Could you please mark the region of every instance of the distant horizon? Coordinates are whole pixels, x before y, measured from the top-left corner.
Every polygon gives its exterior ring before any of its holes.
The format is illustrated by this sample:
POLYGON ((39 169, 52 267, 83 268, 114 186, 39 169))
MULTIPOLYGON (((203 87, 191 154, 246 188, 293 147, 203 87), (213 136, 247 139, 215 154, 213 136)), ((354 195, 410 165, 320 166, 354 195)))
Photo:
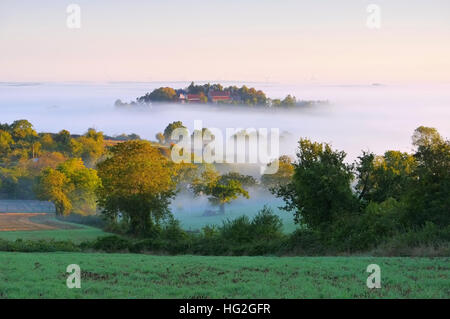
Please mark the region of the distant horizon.
POLYGON ((255 84, 291 85, 309 86, 307 85, 317 86, 342 87, 361 86, 417 86, 421 85, 425 86, 432 85, 450 85, 450 81, 420 82, 422 81, 390 81, 382 82, 378 81, 370 82, 309 82, 281 81, 245 80, 147 80, 149 81, 141 80, 46 80, 36 81, 32 80, 22 81, 17 80, 13 81, 7 80, 0 80, 0 85, 5 84, 21 84, 28 85, 51 84, 132 84, 140 84, 171 83, 190 83, 192 82, 202 84, 211 83, 224 83, 255 84))

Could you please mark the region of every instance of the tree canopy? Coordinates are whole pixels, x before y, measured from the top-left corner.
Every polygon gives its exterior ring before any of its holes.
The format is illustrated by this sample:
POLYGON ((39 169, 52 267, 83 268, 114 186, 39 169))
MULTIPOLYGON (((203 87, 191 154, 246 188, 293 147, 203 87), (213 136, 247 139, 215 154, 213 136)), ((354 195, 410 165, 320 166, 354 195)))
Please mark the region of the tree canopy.
POLYGON ((98 191, 98 203, 107 217, 114 219, 121 213, 130 226, 130 231, 134 234, 143 236, 151 234, 160 220, 170 213, 168 207, 171 199, 174 195, 176 170, 172 163, 147 141, 128 141, 116 145, 110 149, 111 156, 98 164, 98 174, 103 184, 98 191))

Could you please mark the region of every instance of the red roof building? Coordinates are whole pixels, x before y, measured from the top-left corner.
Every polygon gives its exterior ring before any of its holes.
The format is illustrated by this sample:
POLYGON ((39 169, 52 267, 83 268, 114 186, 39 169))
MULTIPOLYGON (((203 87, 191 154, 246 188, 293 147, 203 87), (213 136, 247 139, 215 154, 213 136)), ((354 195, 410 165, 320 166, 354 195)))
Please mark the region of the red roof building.
POLYGON ((209 92, 208 96, 209 98, 212 102, 225 101, 231 100, 230 92, 226 91, 212 91, 214 92, 209 92))
POLYGON ((187 101, 190 102, 200 102, 200 96, 201 98, 200 94, 187 94, 187 101))

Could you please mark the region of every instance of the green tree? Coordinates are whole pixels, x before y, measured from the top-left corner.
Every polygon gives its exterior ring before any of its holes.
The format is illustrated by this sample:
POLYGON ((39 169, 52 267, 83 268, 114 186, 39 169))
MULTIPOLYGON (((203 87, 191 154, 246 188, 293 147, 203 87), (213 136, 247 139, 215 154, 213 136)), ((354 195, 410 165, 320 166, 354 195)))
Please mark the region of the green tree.
POLYGON ((352 167, 344 162, 346 152, 333 150, 329 144, 312 142, 307 139, 300 139, 297 155, 297 161, 294 165, 294 174, 291 182, 284 186, 279 187, 275 192, 277 196, 283 198, 286 204, 283 209, 294 212, 295 221, 311 228, 326 231, 331 225, 336 220, 342 215, 351 213, 358 209, 358 202, 350 186, 353 178, 352 167))
POLYGON ((441 227, 447 227, 450 223, 450 144, 449 140, 444 140, 434 128, 429 128, 421 126, 415 130, 413 137, 413 144, 418 148, 414 156, 418 164, 414 170, 414 179, 409 190, 407 199, 408 203, 407 216, 407 222, 413 225, 425 225, 426 221, 431 222, 441 227))
POLYGON ((382 156, 375 156, 374 154, 365 152, 358 158, 359 160, 356 165, 357 179, 356 189, 359 194, 359 198, 363 200, 367 203, 373 201, 380 203, 391 197, 399 201, 406 191, 413 178, 413 173, 416 163, 415 158, 410 154, 397 151, 388 151, 382 156))
POLYGON ((104 213, 110 220, 116 220, 118 214, 122 213, 125 220, 129 222, 131 233, 140 236, 150 235, 156 231, 160 220, 170 214, 169 204, 174 195, 176 171, 173 164, 148 142, 144 141, 128 141, 111 147, 111 156, 98 164, 98 174, 103 184, 98 191, 98 202, 104 213))
POLYGON ((70 132, 66 130, 62 130, 54 137, 54 141, 56 142, 56 150, 66 155, 73 155, 72 138, 70 132))
POLYGON ((221 214, 225 214, 225 204, 229 203, 241 196, 249 199, 249 194, 244 188, 241 182, 235 179, 231 179, 228 175, 220 175, 216 170, 210 169, 206 169, 201 174, 199 178, 195 179, 192 185, 192 190, 196 196, 203 195, 209 196, 208 199, 214 206, 219 206, 221 214))

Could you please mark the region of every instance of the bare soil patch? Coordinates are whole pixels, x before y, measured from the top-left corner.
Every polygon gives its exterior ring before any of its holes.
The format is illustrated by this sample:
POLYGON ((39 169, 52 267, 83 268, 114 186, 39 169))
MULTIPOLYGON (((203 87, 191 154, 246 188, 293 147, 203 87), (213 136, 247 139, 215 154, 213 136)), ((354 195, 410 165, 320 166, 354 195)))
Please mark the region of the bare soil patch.
POLYGON ((0 213, 0 231, 19 231, 42 230, 48 230, 60 228, 55 225, 51 225, 37 222, 31 220, 32 217, 42 216, 49 215, 44 213, 0 213))

